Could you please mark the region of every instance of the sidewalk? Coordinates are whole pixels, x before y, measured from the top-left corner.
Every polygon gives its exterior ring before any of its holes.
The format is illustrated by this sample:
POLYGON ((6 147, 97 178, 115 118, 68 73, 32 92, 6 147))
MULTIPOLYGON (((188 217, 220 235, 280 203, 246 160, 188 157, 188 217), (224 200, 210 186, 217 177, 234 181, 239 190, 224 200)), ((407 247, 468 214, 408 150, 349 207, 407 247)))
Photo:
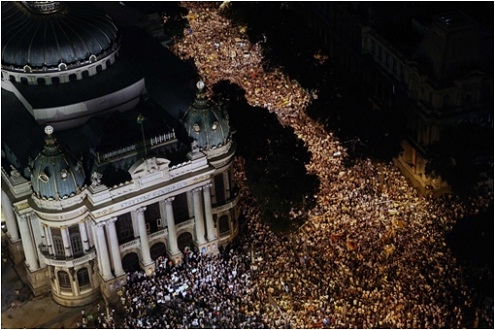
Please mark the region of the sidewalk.
MULTIPOLYGON (((86 316, 93 315, 96 320, 97 316, 97 304, 99 303, 101 307, 100 313, 105 311, 105 305, 103 299, 83 307, 59 307, 52 298, 50 293, 34 297, 27 286, 21 279, 23 272, 25 273, 24 265, 22 263, 14 267, 10 259, 6 260, 2 259, 2 273, 1 294, 2 298, 1 309, 1 329, 35 329, 33 328, 44 329, 77 328, 77 323, 82 321, 82 316, 81 312, 84 310, 86 316)), ((95 328, 90 321, 87 328, 95 328)))

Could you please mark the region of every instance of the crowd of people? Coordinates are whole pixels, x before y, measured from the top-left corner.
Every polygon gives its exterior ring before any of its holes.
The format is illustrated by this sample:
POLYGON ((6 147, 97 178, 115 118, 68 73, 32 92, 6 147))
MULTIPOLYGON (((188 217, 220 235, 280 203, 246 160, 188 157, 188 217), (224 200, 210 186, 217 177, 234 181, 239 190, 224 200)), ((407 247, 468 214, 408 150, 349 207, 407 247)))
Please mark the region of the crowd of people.
POLYGON ((305 90, 278 70, 266 71, 262 68, 260 46, 247 46, 240 31, 218 13, 218 4, 206 2, 183 3, 188 10, 189 27, 184 39, 173 45, 172 50, 179 56, 193 59, 207 87, 221 80, 228 80, 245 89, 247 101, 254 106, 262 106, 276 113, 282 125, 290 125, 312 154, 306 170, 319 176, 320 186, 315 209, 310 209, 307 222, 295 232, 283 235, 274 233, 263 223, 255 203, 246 186, 242 158, 235 158, 235 180, 242 196, 239 206, 245 219, 247 233, 239 235, 238 240, 215 256, 201 254, 193 250, 184 251, 184 260, 176 266, 164 256, 156 260, 156 271, 150 275, 140 272, 129 274, 122 301, 126 314, 124 328, 413 328, 449 328, 474 327, 481 322, 487 327, 493 327, 493 307, 479 306, 472 291, 463 280, 461 268, 445 243, 445 235, 462 217, 483 211, 493 199, 493 195, 476 198, 468 204, 449 194, 437 199, 420 196, 392 163, 375 163, 367 159, 350 167, 343 166, 346 150, 333 135, 306 115, 305 109, 316 95, 305 90))

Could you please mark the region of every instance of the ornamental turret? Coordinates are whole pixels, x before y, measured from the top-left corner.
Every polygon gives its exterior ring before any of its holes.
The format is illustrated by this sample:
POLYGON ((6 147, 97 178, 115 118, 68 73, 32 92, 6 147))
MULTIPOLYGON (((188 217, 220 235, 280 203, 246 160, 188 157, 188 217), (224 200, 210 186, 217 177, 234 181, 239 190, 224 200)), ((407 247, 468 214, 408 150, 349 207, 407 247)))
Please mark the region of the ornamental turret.
POLYGON ((199 81, 196 85, 197 88, 196 97, 193 103, 187 110, 182 118, 182 122, 189 137, 192 138, 194 145, 210 157, 219 155, 226 152, 230 149, 232 132, 229 123, 229 117, 225 108, 212 102, 207 96, 203 82, 199 81))
POLYGON ((35 159, 31 165, 31 181, 32 187, 35 197, 46 200, 62 200, 74 196, 82 191, 85 180, 85 176, 81 161, 77 159, 68 153, 64 152, 53 135, 53 128, 46 125, 45 130, 46 135, 44 149, 35 159))

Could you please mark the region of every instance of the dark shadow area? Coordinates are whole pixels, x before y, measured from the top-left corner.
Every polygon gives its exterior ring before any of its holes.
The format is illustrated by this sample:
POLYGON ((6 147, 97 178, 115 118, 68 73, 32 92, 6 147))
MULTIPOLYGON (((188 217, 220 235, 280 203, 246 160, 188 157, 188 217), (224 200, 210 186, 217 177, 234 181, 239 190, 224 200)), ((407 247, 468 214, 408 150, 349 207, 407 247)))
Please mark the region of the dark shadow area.
MULTIPOLYGON (((492 306, 491 311, 483 311, 490 314, 493 319, 494 287, 494 277, 493 273, 494 267, 494 223, 493 218, 494 210, 492 201, 490 205, 484 212, 474 215, 468 216, 458 221, 451 232, 447 234, 446 240, 458 262, 462 266, 465 280, 470 288, 474 290, 474 296, 477 301, 472 305, 477 306, 492 306)), ((478 328, 485 328, 489 325, 480 323, 478 328)), ((477 312, 473 310, 472 312, 473 316, 477 312)))
POLYGON ((472 123, 466 123, 453 127, 449 127, 444 130, 441 135, 440 140, 432 144, 429 148, 429 156, 430 161, 427 165, 426 170, 428 174, 441 175, 451 186, 455 193, 461 196, 466 196, 480 193, 485 193, 490 190, 486 184, 489 180, 493 180, 493 171, 494 133, 492 127, 485 127, 472 123))
POLYGON ((373 107, 366 92, 349 85, 342 85, 345 80, 342 75, 347 73, 339 71, 338 66, 322 52, 323 44, 300 20, 287 3, 269 3, 237 2, 232 4, 223 13, 239 25, 247 24, 247 36, 252 43, 260 42, 263 48, 264 66, 267 70, 274 66, 280 67, 288 76, 296 80, 305 88, 312 91, 317 91, 318 97, 306 110, 309 116, 325 125, 326 130, 334 133, 348 150, 349 157, 348 164, 352 164, 359 159, 370 158, 388 162, 402 150, 400 143, 405 135, 406 120, 399 110, 391 107, 373 107))
POLYGON ((289 214, 295 212, 303 218, 305 210, 314 206, 313 195, 317 192, 319 185, 318 177, 307 173, 305 165, 310 159, 310 154, 302 141, 296 137, 292 128, 281 126, 276 116, 264 108, 248 106, 244 96, 245 92, 237 86, 223 80, 214 86, 214 91, 219 102, 227 103, 230 117, 230 125, 236 129, 234 138, 238 144, 237 154, 245 158, 247 183, 262 212, 262 219, 271 226, 273 231, 287 231, 297 224, 293 223, 289 214))

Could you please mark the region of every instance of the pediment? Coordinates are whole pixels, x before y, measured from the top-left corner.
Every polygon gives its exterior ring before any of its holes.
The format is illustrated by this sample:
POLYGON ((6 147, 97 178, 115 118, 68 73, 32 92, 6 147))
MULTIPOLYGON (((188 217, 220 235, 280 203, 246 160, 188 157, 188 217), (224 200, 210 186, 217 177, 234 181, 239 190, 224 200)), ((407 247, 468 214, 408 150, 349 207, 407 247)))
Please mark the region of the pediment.
POLYGON ((170 160, 163 158, 152 157, 145 159, 141 159, 134 163, 129 170, 129 172, 132 178, 140 178, 152 174, 156 172, 164 172, 168 173, 169 169, 170 160))

